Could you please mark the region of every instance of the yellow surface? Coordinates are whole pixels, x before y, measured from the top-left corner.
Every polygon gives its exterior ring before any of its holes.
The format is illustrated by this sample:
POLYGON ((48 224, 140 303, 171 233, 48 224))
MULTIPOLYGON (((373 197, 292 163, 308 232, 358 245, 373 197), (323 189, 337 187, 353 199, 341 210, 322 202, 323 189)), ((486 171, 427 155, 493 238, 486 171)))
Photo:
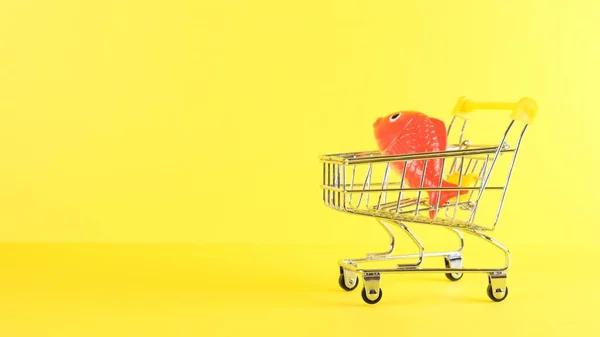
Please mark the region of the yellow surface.
MULTIPOLYGON (((600 231, 594 205, 600 183, 596 162, 600 145, 597 82, 600 77, 600 2, 594 1, 341 1, 122 1, 6 1, 0 1, 0 240, 6 242, 0 250, 0 336, 66 336, 109 335, 216 336, 227 332, 338 336, 345 324, 352 335, 374 330, 380 335, 431 336, 468 335, 467 329, 475 327, 473 335, 590 336, 598 296, 595 271, 581 268, 597 266, 600 231), (539 103, 539 113, 525 138, 496 236, 515 252, 509 299, 497 306, 485 300, 485 276, 479 275, 450 284, 440 275, 412 277, 384 286, 385 300, 375 307, 364 307, 358 295, 337 292, 336 259, 384 249, 386 237, 373 221, 332 211, 321 205, 319 154, 375 149, 371 126, 376 117, 397 110, 416 109, 448 122, 457 98, 463 95, 482 101, 513 101, 528 95, 539 103), (122 242, 199 244, 172 248, 105 245, 122 242), (96 245, 49 245, 60 242, 100 242, 96 245), (274 253, 289 254, 290 262, 274 253)), ((480 117, 492 127, 478 131, 481 136, 497 137, 511 117, 505 112, 487 112, 480 117)), ((425 231, 422 238, 432 244, 442 243, 436 231, 425 231)))
POLYGON ((347 293, 337 287, 338 271, 331 262, 340 256, 356 256, 373 247, 340 245, 217 245, 109 245, 68 245, 34 244, 16 246, 0 245, 0 323, 0 336, 48 336, 325 336, 365 335, 440 336, 597 336, 597 304, 600 299, 596 280, 584 268, 594 265, 600 257, 600 250, 555 251, 549 246, 514 246, 513 251, 516 262, 509 277, 509 298, 500 303, 493 303, 486 297, 487 276, 479 274, 465 275, 459 282, 451 282, 440 274, 391 276, 382 278, 384 297, 378 305, 370 306, 363 302, 358 291, 347 293), (593 265, 585 263, 579 254, 585 254, 594 259, 593 265))

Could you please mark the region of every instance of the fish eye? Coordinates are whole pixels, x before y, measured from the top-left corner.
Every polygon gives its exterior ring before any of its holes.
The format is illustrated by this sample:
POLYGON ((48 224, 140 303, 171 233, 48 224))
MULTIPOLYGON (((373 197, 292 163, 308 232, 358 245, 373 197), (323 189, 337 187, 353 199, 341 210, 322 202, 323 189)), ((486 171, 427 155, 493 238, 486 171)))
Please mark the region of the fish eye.
POLYGON ((391 116, 390 115, 389 121, 391 122, 395 122, 401 115, 402 114, 397 113, 395 114, 391 116))

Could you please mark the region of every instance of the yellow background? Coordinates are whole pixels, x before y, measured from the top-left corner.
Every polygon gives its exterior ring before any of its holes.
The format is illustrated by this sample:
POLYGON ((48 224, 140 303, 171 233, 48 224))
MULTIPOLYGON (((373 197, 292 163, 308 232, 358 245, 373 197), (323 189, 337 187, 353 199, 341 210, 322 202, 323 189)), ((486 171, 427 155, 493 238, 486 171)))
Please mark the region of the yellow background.
MULTIPOLYGON (((268 332, 300 333, 340 332, 345 323, 360 331, 390 329, 404 335, 461 334, 472 325, 481 333, 524 333, 590 335, 591 306, 598 298, 591 272, 576 269, 597 263, 599 226, 594 219, 597 196, 598 121, 597 82, 600 77, 600 4, 595 1, 322 1, 0 1, 0 240, 4 241, 1 272, 5 336, 34 335, 34 329, 50 325, 52 334, 103 332, 132 336, 137 330, 175 336, 186 334, 211 335, 262 326, 268 332), (378 306, 365 308, 357 291, 345 297, 336 290, 336 259, 386 247, 385 235, 372 220, 335 213, 321 205, 319 154, 374 149, 371 126, 375 117, 402 109, 417 109, 447 121, 456 99, 463 94, 482 100, 515 100, 528 95, 539 101, 540 114, 526 136, 496 236, 514 250, 515 265, 508 301, 495 306, 485 299, 485 277, 466 278, 457 284, 420 282, 420 276, 392 285, 378 306), (96 242, 100 245, 50 245, 61 242, 96 242), (161 243, 201 243, 193 246, 165 246, 161 243), (28 313, 38 314, 34 323, 28 313), (114 245, 135 242, 143 245, 114 245)), ((432 243, 439 240, 435 232, 424 230, 432 243)))

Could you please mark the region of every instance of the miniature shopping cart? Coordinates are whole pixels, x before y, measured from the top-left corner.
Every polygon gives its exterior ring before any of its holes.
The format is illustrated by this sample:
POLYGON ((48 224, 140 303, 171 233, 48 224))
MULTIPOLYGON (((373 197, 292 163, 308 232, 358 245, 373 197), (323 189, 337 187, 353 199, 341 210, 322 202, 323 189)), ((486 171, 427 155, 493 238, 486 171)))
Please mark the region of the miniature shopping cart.
MULTIPOLYGON (((339 285, 349 292, 357 287, 359 274, 363 281, 362 298, 366 303, 375 304, 381 300, 383 293, 380 287, 381 273, 435 272, 444 273, 449 280, 454 281, 461 279, 464 273, 488 273, 487 294, 492 301, 499 302, 507 298, 508 292, 506 272, 510 264, 510 254, 508 248, 485 233, 493 232, 498 222, 523 136, 537 113, 537 104, 532 98, 523 98, 515 103, 475 102, 465 97, 460 97, 456 105, 447 132, 449 146, 445 151, 429 153, 415 153, 387 157, 378 151, 343 153, 322 156, 323 172, 323 202, 330 208, 352 214, 372 217, 386 230, 390 238, 390 248, 386 252, 367 254, 364 258, 340 260, 339 285), (392 162, 424 161, 423 165, 427 165, 428 160, 442 158, 442 177, 469 192, 453 198, 443 205, 429 206, 427 192, 431 187, 408 187, 404 180, 405 176, 393 171, 392 162), (490 268, 464 268, 462 254, 464 246, 463 232, 479 238, 504 252, 505 262, 504 267, 490 268), (438 226, 456 234, 459 244, 457 250, 436 252, 426 252, 422 243, 408 227, 407 223, 438 226), (483 110, 512 110, 507 129, 503 126, 496 135, 492 130, 495 125, 507 125, 495 123, 476 130, 474 137, 491 136, 501 141, 478 144, 468 137, 467 122, 471 126, 477 116, 474 112, 483 110), (419 253, 394 256, 396 241, 390 225, 397 225, 415 244, 419 253), (411 263, 401 263, 389 268, 366 268, 361 264, 413 258, 411 263), (424 259, 430 257, 443 257, 446 266, 438 268, 423 268, 424 259), (429 215, 430 209, 436 209, 437 213, 433 219, 429 215), (456 132, 452 126, 463 123, 456 132), (515 139, 515 146, 511 146, 512 135, 515 139)), ((439 187, 432 190, 458 190, 451 187, 439 187)))

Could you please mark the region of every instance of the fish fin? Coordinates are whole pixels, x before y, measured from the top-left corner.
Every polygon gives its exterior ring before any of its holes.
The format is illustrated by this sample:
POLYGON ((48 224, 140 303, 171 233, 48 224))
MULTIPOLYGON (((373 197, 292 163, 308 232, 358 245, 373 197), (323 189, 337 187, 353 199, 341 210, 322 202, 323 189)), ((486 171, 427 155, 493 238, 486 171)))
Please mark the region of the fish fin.
MULTIPOLYGON (((445 204, 448 200, 456 197, 458 189, 456 190, 447 190, 439 192, 440 191, 431 191, 429 194, 430 198, 428 203, 432 206, 438 205, 441 206, 445 204)), ((443 179, 442 183, 442 187, 447 188, 454 188, 459 186, 449 182, 443 179)), ((432 208, 429 213, 431 219, 435 218, 436 214, 436 210, 432 208)), ((460 195, 468 194, 469 190, 464 190, 464 189, 459 191, 460 195)))

